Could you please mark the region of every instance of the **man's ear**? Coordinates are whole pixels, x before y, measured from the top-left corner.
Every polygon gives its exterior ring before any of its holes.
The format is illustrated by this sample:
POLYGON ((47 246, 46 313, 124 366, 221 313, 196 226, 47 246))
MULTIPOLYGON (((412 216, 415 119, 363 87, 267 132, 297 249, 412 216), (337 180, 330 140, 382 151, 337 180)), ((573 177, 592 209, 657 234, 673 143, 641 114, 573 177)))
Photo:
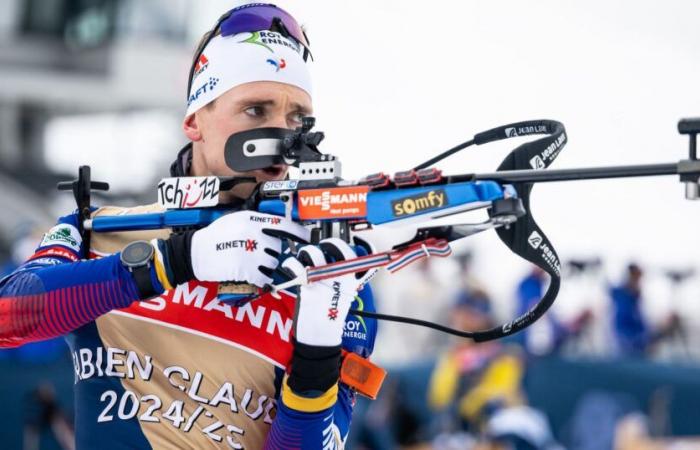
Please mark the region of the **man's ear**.
POLYGON ((202 133, 198 123, 196 119, 196 114, 191 114, 184 118, 183 125, 183 130, 186 136, 190 141, 195 142, 202 140, 202 133))

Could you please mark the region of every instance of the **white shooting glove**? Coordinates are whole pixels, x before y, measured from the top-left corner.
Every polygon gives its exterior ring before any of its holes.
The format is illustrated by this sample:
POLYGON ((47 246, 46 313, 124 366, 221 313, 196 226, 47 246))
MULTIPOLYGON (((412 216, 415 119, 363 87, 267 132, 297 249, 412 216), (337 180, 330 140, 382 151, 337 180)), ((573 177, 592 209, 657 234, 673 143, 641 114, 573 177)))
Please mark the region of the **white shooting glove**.
MULTIPOLYGON (((301 286, 296 308, 294 324, 296 341, 305 345, 328 347, 341 346, 344 325, 348 312, 362 281, 356 274, 352 273, 334 278, 324 280, 301 286)), ((296 257, 287 258, 282 264, 283 268, 296 277, 303 277, 307 266, 319 266, 342 260, 349 260, 357 257, 355 251, 345 242, 337 238, 323 239, 318 246, 307 245, 301 248, 296 257)))
POLYGON ((193 278, 203 281, 225 282, 230 281, 245 282, 260 287, 273 282, 271 274, 277 267, 283 239, 291 239, 298 242, 308 242, 310 232, 302 226, 281 217, 250 211, 239 211, 221 217, 202 229, 181 234, 173 234, 168 240, 158 242, 158 257, 163 259, 172 286, 188 281, 193 278))

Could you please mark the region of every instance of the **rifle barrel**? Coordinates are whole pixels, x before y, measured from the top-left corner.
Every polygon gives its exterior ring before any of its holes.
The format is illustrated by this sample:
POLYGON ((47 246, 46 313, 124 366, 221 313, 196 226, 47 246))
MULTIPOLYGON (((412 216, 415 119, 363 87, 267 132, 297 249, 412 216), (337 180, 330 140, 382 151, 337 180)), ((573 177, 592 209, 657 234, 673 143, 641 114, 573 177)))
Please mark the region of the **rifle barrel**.
POLYGON ((548 170, 523 170, 501 171, 492 173, 478 174, 473 175, 473 180, 492 180, 504 183, 518 183, 567 181, 597 179, 620 178, 652 176, 673 175, 679 174, 679 163, 665 163, 660 164, 617 166, 548 170))

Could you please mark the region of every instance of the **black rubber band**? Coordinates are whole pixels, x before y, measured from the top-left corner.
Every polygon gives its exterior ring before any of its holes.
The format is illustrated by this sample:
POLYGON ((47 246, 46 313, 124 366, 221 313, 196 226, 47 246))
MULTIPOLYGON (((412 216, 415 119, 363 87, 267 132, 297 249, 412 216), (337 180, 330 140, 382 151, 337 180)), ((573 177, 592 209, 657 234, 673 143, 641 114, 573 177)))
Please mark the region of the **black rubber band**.
POLYGON ((172 234, 169 239, 165 240, 165 262, 169 267, 169 271, 173 276, 173 286, 175 286, 189 281, 195 279, 192 267, 191 258, 191 242, 194 231, 189 231, 181 233, 172 234))
POLYGON ((291 371, 288 380, 289 387, 296 393, 301 394, 313 392, 320 393, 328 391, 332 386, 338 382, 340 374, 341 350, 341 346, 327 347, 313 346, 300 343, 294 340, 294 349, 291 364, 291 371))
POLYGON ((146 266, 134 268, 131 272, 136 284, 140 300, 144 300, 152 298, 160 294, 158 293, 154 287, 151 278, 150 267, 146 266))

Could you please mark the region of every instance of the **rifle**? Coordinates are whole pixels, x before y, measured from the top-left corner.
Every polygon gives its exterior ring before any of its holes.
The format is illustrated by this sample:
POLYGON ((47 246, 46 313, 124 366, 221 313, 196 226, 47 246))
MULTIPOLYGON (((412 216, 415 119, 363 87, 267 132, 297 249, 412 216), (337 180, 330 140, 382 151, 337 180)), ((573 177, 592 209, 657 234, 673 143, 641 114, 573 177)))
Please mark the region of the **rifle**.
MULTIPOLYGON (((548 273, 551 279, 543 298, 527 312, 509 322, 487 330, 466 331, 419 319, 352 309, 354 315, 424 326, 479 342, 501 338, 522 330, 540 318, 553 303, 559 290, 561 269, 558 255, 552 244, 533 218, 530 207, 531 191, 535 183, 649 176, 679 175, 688 199, 700 198, 700 162, 697 158, 697 135, 700 131, 700 118, 679 120, 678 131, 689 136, 689 158, 673 163, 547 170, 567 143, 565 128, 560 122, 549 120, 524 121, 497 127, 477 134, 471 139, 409 170, 390 175, 379 173, 355 181, 342 179, 339 158, 317 150, 325 134, 312 131, 316 120, 308 116, 298 129, 260 128, 233 134, 225 144, 225 161, 234 171, 245 172, 281 163, 298 167, 299 179, 267 182, 257 185, 251 196, 237 207, 286 217, 311 227, 312 244, 332 236, 364 246, 354 233, 373 227, 394 223, 410 225, 478 209, 487 209, 489 219, 480 223, 468 223, 446 226, 418 227, 415 236, 387 251, 308 269, 306 277, 267 287, 263 292, 272 292, 349 273, 371 272, 383 267, 393 273, 427 256, 446 257, 451 254, 450 243, 493 228, 512 252, 548 273), (511 138, 544 135, 536 140, 522 144, 510 152, 495 172, 446 175, 432 165, 468 147, 511 138)), ((233 210, 230 206, 218 204, 218 193, 241 183, 255 183, 255 178, 185 177, 163 179, 158 186, 159 203, 167 210, 159 213, 89 218, 90 189, 104 188, 106 184, 89 181, 89 167, 82 166, 77 180, 58 184, 61 190, 72 189, 78 203, 84 233, 143 230, 148 229, 203 227, 233 210)), ((232 301, 248 301, 258 295, 228 298, 232 301)))

